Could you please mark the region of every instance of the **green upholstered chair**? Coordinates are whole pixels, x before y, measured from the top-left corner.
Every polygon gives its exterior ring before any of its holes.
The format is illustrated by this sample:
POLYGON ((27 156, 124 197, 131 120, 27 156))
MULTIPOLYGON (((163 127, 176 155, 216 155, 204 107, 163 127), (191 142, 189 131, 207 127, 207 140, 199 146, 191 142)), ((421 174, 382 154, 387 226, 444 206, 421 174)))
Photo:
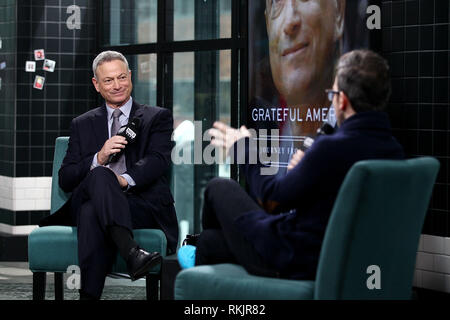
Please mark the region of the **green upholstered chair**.
POLYGON ((320 255, 316 281, 305 281, 268 278, 250 275, 240 266, 233 264, 203 265, 181 271, 177 276, 175 284, 175 299, 225 299, 248 300, 281 299, 410 299, 412 294, 412 286, 418 243, 433 187, 440 164, 435 158, 424 157, 406 160, 374 160, 357 162, 348 173, 340 189, 327 227, 320 255), (368 289, 379 280, 380 289, 368 289), (379 266, 379 272, 371 270, 370 266, 379 266))
MULTIPOLYGON (((78 266, 77 233, 76 227, 58 226, 49 226, 35 229, 30 234, 28 240, 28 251, 29 267, 33 274, 33 299, 40 300, 45 298, 45 292, 46 272, 51 272, 55 274, 55 299, 59 300, 63 300, 63 275, 67 270, 69 266, 78 266)), ((66 202, 70 195, 65 193, 59 188, 58 179, 58 172, 67 150, 69 137, 58 137, 56 141, 53 165, 51 199, 51 214, 57 211, 66 202)), ((166 255, 167 247, 167 240, 164 234, 161 230, 153 229, 138 229, 133 231, 135 240, 141 247, 150 252, 159 251, 163 257, 166 255)), ((160 277, 160 266, 156 266, 146 277, 146 289, 147 299, 158 299, 158 284, 160 277)), ((113 267, 111 275, 120 276, 127 274, 126 263, 118 254, 115 263, 113 267)))

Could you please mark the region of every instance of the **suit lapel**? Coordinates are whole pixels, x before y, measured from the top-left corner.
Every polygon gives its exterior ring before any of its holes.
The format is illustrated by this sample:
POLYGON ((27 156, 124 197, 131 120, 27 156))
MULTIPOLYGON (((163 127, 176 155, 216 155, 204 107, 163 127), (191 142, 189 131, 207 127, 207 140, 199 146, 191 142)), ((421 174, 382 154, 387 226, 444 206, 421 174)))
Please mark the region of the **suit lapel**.
POLYGON ((103 106, 99 108, 92 118, 92 123, 94 130, 95 134, 95 138, 97 145, 98 151, 104 145, 105 141, 109 139, 107 116, 106 105, 103 105, 103 106))
MULTIPOLYGON (((139 137, 138 135, 138 140, 134 143, 128 146, 125 150, 126 162, 127 168, 130 168, 131 164, 137 162, 139 158, 135 158, 138 156, 137 148, 138 150, 139 141, 139 137)), ((132 107, 130 112, 129 121, 130 121, 136 117, 141 118, 141 117, 143 113, 143 106, 133 100, 133 102, 132 107)), ((138 131, 142 132, 141 130, 138 131)), ((142 121, 141 124, 142 126, 142 121)))

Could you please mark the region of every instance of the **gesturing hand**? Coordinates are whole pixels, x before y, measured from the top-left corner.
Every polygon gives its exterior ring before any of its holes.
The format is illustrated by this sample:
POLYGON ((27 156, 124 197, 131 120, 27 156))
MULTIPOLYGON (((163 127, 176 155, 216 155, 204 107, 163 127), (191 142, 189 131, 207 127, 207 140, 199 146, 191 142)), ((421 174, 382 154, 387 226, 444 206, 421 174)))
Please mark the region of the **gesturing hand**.
POLYGON ((304 153, 302 150, 298 149, 297 151, 292 157, 288 165, 287 170, 289 171, 293 169, 302 159, 304 155, 304 153))
POLYGON ((233 128, 220 121, 216 121, 213 125, 213 128, 208 130, 208 134, 212 137, 211 144, 216 147, 222 148, 223 154, 226 156, 233 145, 236 141, 242 138, 247 137, 251 137, 250 131, 244 126, 242 126, 238 129, 233 128))
POLYGON ((125 137, 121 136, 114 136, 112 137, 106 141, 102 148, 98 153, 97 156, 97 160, 100 165, 105 165, 110 155, 116 153, 120 152, 125 147, 128 142, 126 141, 125 137))

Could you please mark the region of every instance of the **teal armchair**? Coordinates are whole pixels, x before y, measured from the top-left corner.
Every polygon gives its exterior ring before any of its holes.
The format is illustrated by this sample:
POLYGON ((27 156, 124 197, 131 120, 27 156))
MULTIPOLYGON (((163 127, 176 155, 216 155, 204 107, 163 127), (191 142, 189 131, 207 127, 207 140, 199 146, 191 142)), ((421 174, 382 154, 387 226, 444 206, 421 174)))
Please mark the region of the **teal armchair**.
POLYGON ((340 189, 328 223, 322 247, 315 281, 307 281, 267 278, 248 274, 243 267, 233 264, 204 265, 183 270, 177 275, 175 283, 175 299, 184 300, 221 299, 225 300, 304 299, 410 299, 412 295, 412 287, 418 244, 433 187, 439 168, 439 162, 431 156, 406 160, 378 160, 362 161, 355 164, 348 173, 340 189))
MULTIPOLYGON (((46 274, 48 272, 54 273, 55 279, 55 300, 63 300, 64 285, 63 280, 63 275, 67 270, 69 266, 78 266, 77 231, 75 227, 59 226, 49 226, 35 229, 31 233, 28 238, 28 253, 29 267, 33 274, 33 300, 41 300, 45 298, 46 274)), ((51 208, 50 213, 53 214, 69 199, 70 195, 61 190, 58 183, 58 172, 67 150, 69 137, 57 137, 56 142, 53 164, 51 198, 51 208)), ((164 234, 161 230, 153 229, 138 229, 133 231, 135 240, 141 247, 149 252, 159 251, 164 258, 167 252, 167 240, 164 234)), ((158 285, 160 278, 160 266, 156 266, 146 277, 146 289, 147 299, 153 300, 158 298, 158 285)), ((112 273, 121 276, 127 273, 126 263, 118 254, 115 263, 112 269, 112 273)))

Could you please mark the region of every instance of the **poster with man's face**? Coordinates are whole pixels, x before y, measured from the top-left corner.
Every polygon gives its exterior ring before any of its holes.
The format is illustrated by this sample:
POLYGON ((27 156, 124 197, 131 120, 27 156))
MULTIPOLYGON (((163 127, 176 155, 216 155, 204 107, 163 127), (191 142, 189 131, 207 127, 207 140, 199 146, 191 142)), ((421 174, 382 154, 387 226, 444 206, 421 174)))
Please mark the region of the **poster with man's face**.
POLYGON ((369 35, 366 25, 366 12, 368 0, 266 0, 264 1, 249 1, 249 88, 248 125, 255 129, 279 129, 278 148, 272 148, 271 152, 279 152, 279 168, 286 168, 291 155, 298 149, 302 147, 303 141, 309 137, 314 137, 325 121, 335 126, 334 110, 325 90, 333 87, 335 64, 342 53, 358 48, 367 48, 369 41, 369 35))

